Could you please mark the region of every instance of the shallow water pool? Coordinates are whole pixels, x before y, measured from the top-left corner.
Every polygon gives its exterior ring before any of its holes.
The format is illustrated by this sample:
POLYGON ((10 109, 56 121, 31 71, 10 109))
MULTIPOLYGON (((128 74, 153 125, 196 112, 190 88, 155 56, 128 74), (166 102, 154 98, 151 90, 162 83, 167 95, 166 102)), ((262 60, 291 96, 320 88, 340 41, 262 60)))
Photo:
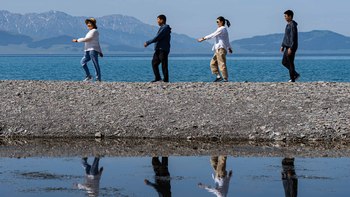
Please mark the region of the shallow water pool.
POLYGON ((289 158, 267 157, 247 157, 213 156, 187 157, 176 156, 164 157, 105 157, 101 156, 91 157, 83 157, 50 158, 46 157, 20 158, 0 158, 0 186, 1 196, 102 196, 147 196, 204 196, 298 196, 318 197, 323 196, 348 196, 350 189, 348 185, 350 181, 350 158, 289 158))

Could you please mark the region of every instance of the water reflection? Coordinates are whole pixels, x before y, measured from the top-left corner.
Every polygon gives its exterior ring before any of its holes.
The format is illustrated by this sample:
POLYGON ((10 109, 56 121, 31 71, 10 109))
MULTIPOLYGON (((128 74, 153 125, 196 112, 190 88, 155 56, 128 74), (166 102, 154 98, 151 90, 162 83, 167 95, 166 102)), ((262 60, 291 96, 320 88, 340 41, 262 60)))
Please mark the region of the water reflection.
POLYGON ((203 197, 216 196, 248 196, 252 197, 265 196, 284 196, 288 197, 305 196, 311 197, 342 196, 348 196, 350 189, 347 185, 350 181, 350 158, 301 158, 295 159, 291 157, 282 158, 270 157, 234 157, 221 155, 208 157, 133 157, 96 157, 82 158, 78 157, 56 158, 0 158, 0 186, 1 196, 24 196, 28 197, 59 196, 71 197, 82 196, 119 196, 123 197, 130 196, 138 197, 149 196, 175 196, 199 196, 203 197), (72 183, 77 183, 72 189, 72 183), (235 170, 234 177, 231 169, 235 170))
POLYGON ((160 197, 171 197, 171 190, 170 175, 168 167, 168 157, 161 157, 161 162, 159 158, 160 157, 152 157, 152 165, 155 175, 155 182, 153 183, 146 179, 144 181, 145 184, 154 188, 157 192, 160 197))
POLYGON ((282 180, 285 193, 285 197, 297 197, 298 189, 298 181, 297 176, 295 171, 294 162, 294 158, 284 158, 282 161, 282 180))
POLYGON ((99 163, 100 159, 99 157, 95 157, 92 165, 91 166, 88 162, 88 158, 86 157, 85 157, 81 159, 82 165, 85 170, 85 182, 84 184, 80 184, 80 183, 75 185, 78 189, 85 190, 86 190, 88 196, 91 197, 95 197, 99 196, 100 182, 101 176, 103 171, 103 167, 99 168, 99 163))
POLYGON ((201 183, 198 184, 199 187, 205 189, 209 192, 214 194, 218 197, 226 197, 228 194, 230 180, 232 176, 232 171, 231 169, 228 173, 226 169, 226 164, 227 156, 212 156, 210 160, 211 166, 213 167, 214 171, 215 174, 212 174, 212 177, 215 183, 215 187, 214 188, 208 185, 201 183))

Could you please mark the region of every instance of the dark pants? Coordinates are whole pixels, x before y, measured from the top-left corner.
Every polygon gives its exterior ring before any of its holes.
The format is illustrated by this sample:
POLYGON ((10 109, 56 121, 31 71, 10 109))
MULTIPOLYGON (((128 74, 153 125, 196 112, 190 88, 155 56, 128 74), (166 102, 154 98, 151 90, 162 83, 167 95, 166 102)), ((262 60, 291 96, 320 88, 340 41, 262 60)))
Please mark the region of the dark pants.
POLYGON ((152 62, 153 71, 155 76, 155 80, 157 81, 161 80, 161 78, 159 70, 159 65, 162 64, 162 70, 164 77, 164 82, 169 82, 168 65, 168 59, 169 51, 156 50, 153 57, 152 62))
POLYGON ((283 168, 282 175, 282 180, 285 193, 285 197, 297 197, 298 189, 298 179, 295 171, 294 162, 294 158, 284 158, 282 161, 282 170, 283 168))
POLYGON ((92 166, 87 162, 87 158, 83 158, 82 160, 82 164, 85 169, 87 175, 97 175, 99 172, 99 160, 101 160, 97 157, 95 157, 94 161, 92 165, 92 166))
POLYGON ((295 56, 295 52, 292 52, 292 54, 288 55, 288 49, 290 48, 286 48, 284 52, 282 63, 289 71, 291 81, 294 82, 296 78, 299 74, 295 71, 295 66, 294 62, 295 56))

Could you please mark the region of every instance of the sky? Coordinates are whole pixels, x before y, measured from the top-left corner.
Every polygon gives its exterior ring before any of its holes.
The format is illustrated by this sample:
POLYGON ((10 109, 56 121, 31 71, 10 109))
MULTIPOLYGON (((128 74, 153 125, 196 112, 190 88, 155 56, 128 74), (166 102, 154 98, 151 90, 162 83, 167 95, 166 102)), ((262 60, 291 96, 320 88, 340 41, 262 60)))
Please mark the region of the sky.
POLYGON ((283 33, 286 24, 283 14, 285 10, 290 9, 295 12, 295 20, 299 25, 299 30, 304 32, 314 30, 330 30, 350 37, 350 17, 348 13, 350 6, 349 0, 257 0, 165 0, 1 0, 1 5, 0 9, 22 14, 29 13, 40 13, 52 10, 62 11, 74 16, 87 16, 95 17, 113 14, 121 14, 135 17, 145 23, 153 25, 156 25, 156 17, 160 14, 165 14, 168 19, 168 24, 172 27, 174 32, 188 35, 195 38, 202 37, 215 31, 217 27, 215 19, 219 16, 223 16, 231 21, 232 26, 229 30, 231 40, 246 38, 258 35, 264 35, 274 33, 283 33))

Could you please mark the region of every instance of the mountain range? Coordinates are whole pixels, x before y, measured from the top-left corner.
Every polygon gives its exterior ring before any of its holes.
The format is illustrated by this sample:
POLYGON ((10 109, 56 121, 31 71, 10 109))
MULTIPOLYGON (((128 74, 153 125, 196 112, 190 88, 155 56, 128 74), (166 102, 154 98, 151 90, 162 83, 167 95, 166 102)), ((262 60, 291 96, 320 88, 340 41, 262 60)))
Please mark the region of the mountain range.
MULTIPOLYGON (((71 40, 78 37, 84 37, 87 31, 84 20, 90 17, 82 16, 72 16, 63 12, 55 11, 51 11, 43 13, 18 14, 7 11, 0 11, 0 54, 7 54, 24 53, 31 54, 35 53, 48 54, 70 54, 81 53, 82 49, 82 44, 72 43, 71 40)), ((154 37, 159 27, 146 24, 133 17, 121 15, 107 15, 109 16, 97 17, 97 23, 100 34, 100 42, 105 53, 142 53, 154 51, 152 47, 144 48, 142 43, 154 37)), ((299 52, 310 53, 350 53, 350 37, 345 36, 328 30, 317 30, 309 32, 299 32, 299 52)), ((274 53, 278 52, 284 35, 282 34, 272 34, 237 40, 232 42, 235 53, 274 53)), ((195 39, 183 34, 177 34, 173 28, 172 39, 172 53, 211 53, 211 44, 207 42, 199 44, 195 39)))
MULTIPOLYGON (((299 52, 306 53, 350 53, 350 37, 345 36, 331 31, 325 30, 315 30, 308 32, 299 32, 298 40, 299 44, 299 52)), ((243 39, 237 40, 232 43, 236 50, 238 50, 242 53, 266 53, 279 50, 284 34, 280 33, 281 34, 273 34, 261 36, 257 36, 250 38, 243 39)))
MULTIPOLYGON (((38 51, 64 53, 74 53, 82 50, 82 44, 71 43, 72 38, 84 37, 87 32, 86 26, 84 22, 87 17, 79 17, 69 15, 63 12, 55 11, 51 11, 44 13, 17 14, 6 11, 0 11, 0 54, 3 49, 16 47, 15 51, 25 50, 28 51, 38 51)), ((103 50, 111 53, 122 52, 142 52, 153 51, 152 45, 145 49, 143 46, 144 42, 153 38, 156 34, 158 30, 157 26, 148 25, 133 17, 121 15, 111 15, 96 18, 98 29, 100 33, 100 40, 103 50)), ((172 37, 172 52, 179 53, 201 53, 210 51, 210 43, 198 44, 195 39, 183 34, 174 33, 173 30, 172 37)))

